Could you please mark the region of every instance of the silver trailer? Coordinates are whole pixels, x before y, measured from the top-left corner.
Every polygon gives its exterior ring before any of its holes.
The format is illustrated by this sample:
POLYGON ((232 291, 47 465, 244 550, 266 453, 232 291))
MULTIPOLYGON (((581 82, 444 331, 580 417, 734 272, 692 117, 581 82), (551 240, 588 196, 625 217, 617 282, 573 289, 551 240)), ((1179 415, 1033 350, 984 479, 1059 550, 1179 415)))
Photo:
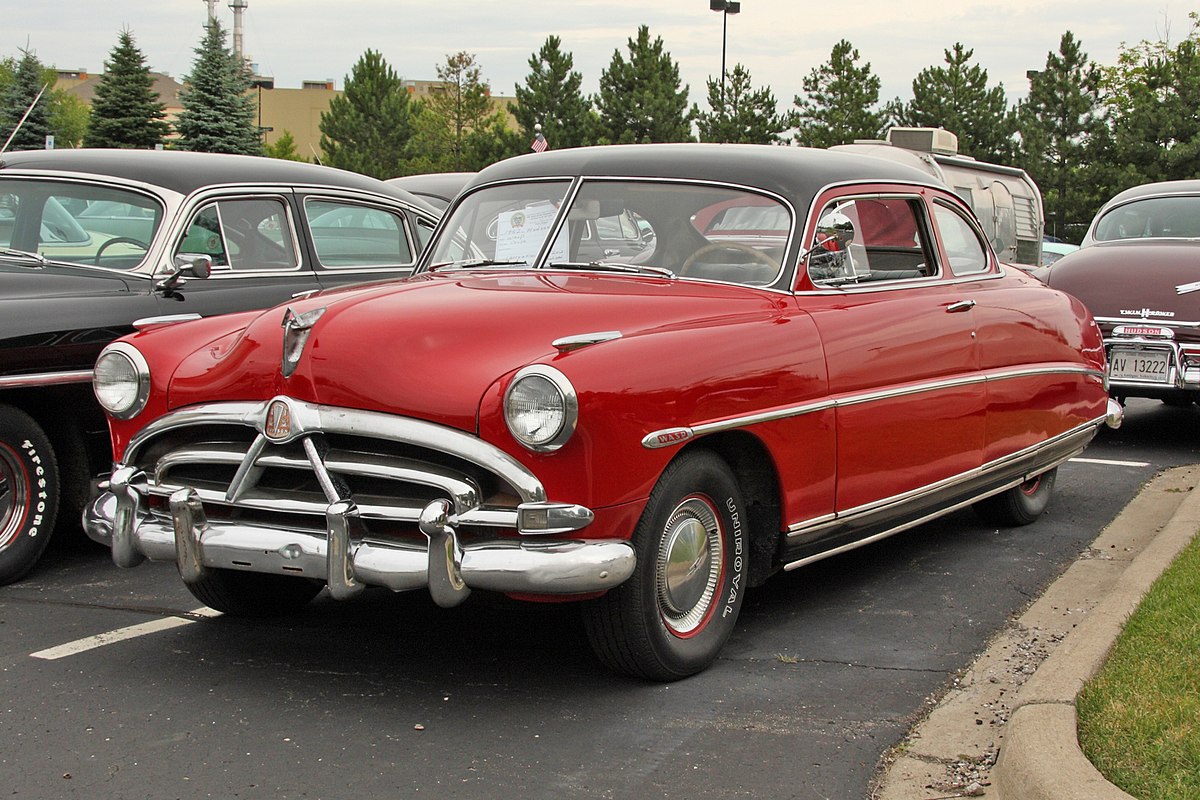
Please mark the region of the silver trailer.
POLYGON ((1023 169, 979 161, 957 153, 957 135, 943 129, 894 127, 889 129, 886 140, 857 140, 852 144, 835 146, 829 149, 867 154, 914 166, 930 174, 952 189, 971 205, 1000 260, 1032 269, 1040 265, 1044 224, 1044 214, 1040 189, 1023 169))

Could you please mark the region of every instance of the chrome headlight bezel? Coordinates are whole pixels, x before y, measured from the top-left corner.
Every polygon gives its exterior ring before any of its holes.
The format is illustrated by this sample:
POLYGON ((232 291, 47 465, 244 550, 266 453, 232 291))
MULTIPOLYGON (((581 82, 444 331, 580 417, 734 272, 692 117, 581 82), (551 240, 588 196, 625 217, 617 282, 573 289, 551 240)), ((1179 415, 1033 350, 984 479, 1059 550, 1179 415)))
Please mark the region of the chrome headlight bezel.
POLYGON ((107 346, 100 354, 93 371, 93 392, 101 406, 111 416, 117 419, 125 420, 135 417, 145 408, 150 392, 150 372, 148 364, 143 355, 133 345, 123 342, 116 342, 107 346), (113 370, 119 370, 124 373, 111 374, 113 370), (102 387, 101 383, 107 380, 111 382, 102 387))
POLYGON ((546 365, 530 365, 518 371, 505 391, 503 402, 504 419, 510 433, 521 445, 534 452, 552 452, 561 448, 572 437, 578 422, 578 396, 572 384, 561 371, 546 365), (549 424, 542 424, 532 431, 528 415, 549 414, 549 424), (539 393, 547 401, 532 409, 521 407, 522 403, 536 398, 539 393))

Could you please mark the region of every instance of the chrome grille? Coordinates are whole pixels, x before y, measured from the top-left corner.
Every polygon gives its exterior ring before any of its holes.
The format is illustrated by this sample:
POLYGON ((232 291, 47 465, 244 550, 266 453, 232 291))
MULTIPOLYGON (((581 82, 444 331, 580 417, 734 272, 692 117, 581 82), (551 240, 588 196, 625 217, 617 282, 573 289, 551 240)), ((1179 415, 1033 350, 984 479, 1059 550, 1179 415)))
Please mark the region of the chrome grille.
POLYGON ((182 487, 196 490, 210 518, 235 520, 285 529, 324 530, 326 509, 337 500, 353 500, 369 532, 383 536, 415 534, 421 510, 433 500, 445 498, 462 526, 514 527, 518 503, 545 500, 541 486, 518 462, 475 437, 442 426, 375 413, 311 405, 289 400, 304 424, 296 439, 275 444, 263 432, 266 403, 213 404, 179 411, 156 420, 130 443, 126 465, 139 467, 150 479, 151 512, 166 517, 166 497, 182 487))

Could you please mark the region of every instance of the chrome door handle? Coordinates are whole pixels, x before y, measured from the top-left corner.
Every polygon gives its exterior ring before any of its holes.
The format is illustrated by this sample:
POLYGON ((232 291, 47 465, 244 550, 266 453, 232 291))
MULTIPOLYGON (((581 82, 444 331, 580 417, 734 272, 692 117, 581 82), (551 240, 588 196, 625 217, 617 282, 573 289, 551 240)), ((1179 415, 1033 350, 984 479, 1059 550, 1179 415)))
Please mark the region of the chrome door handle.
POLYGON ((949 304, 945 309, 947 313, 953 313, 967 311, 973 308, 977 304, 972 300, 962 300, 949 304))

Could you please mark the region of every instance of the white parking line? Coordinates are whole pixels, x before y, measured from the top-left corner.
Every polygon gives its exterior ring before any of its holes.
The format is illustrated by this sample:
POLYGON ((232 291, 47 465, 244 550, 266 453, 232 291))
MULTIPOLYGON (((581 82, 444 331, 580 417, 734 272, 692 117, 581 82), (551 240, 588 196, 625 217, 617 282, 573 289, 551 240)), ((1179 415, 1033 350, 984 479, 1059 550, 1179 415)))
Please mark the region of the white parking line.
POLYGON ((191 624, 202 618, 219 616, 220 613, 209 608, 200 608, 189 612, 187 617, 169 617, 151 621, 88 637, 54 647, 31 653, 31 657, 47 660, 54 660, 78 654, 107 645, 191 624))
POLYGON ((1070 462, 1111 466, 1145 467, 1150 466, 1150 462, 1141 462, 1114 460, 1081 458, 1071 458, 1070 462))

